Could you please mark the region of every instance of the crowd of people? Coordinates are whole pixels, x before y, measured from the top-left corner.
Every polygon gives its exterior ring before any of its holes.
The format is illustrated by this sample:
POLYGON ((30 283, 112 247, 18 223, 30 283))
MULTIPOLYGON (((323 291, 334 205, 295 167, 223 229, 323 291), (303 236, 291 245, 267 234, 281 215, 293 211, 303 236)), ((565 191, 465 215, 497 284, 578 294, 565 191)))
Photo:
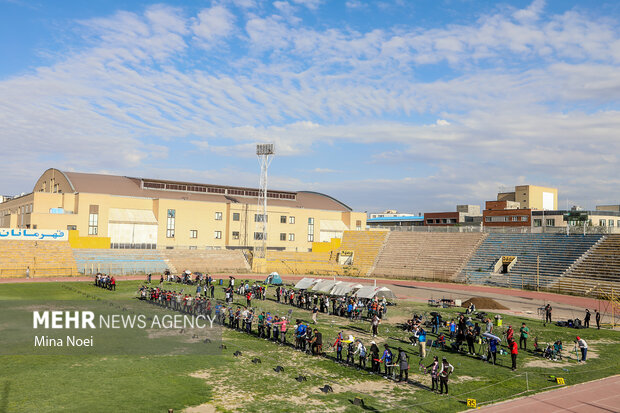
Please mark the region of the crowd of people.
MULTIPOLYGON (((276 302, 301 308, 312 312, 312 323, 297 318, 294 323, 286 317, 256 310, 252 306, 253 300, 265 300, 267 295, 266 285, 244 282, 236 287, 234 277, 230 277, 228 286, 224 287, 225 302, 214 300, 214 281, 210 277, 196 281, 196 295, 168 290, 158 287, 141 287, 140 298, 169 309, 189 314, 213 317, 218 324, 293 348, 315 356, 326 355, 326 351, 333 350, 335 361, 400 381, 409 381, 409 355, 402 347, 394 348, 386 343, 381 351, 374 339, 378 334, 378 327, 387 309, 386 299, 359 299, 354 295, 335 297, 304 290, 298 291, 280 286, 275 288, 276 302), (367 348, 360 338, 338 334, 330 348, 325 349, 323 333, 312 327, 320 313, 346 317, 352 320, 369 319, 373 339, 367 348), (245 306, 233 304, 235 294, 245 298, 245 306)), ((485 313, 476 313, 475 307, 471 306, 455 319, 443 320, 441 314, 434 312, 425 320, 423 316, 416 314, 404 324, 404 329, 410 333, 409 343, 418 348, 421 370, 431 375, 431 390, 448 394, 448 379, 455 368, 444 358, 440 361, 436 355, 428 367, 421 364, 426 355, 427 344, 474 356, 496 365, 498 352, 511 355, 511 369, 516 372, 519 350, 528 351, 529 327, 523 321, 517 333, 510 324, 506 331, 494 333, 495 324, 485 313), (500 336, 507 342, 507 352, 502 352, 500 336), (434 335, 436 340, 430 340, 430 335, 434 335)), ((558 340, 542 351, 542 356, 554 359, 561 357, 562 342, 558 340)), ((580 361, 585 361, 587 354, 587 342, 578 336, 575 344, 581 351, 580 361)), ((545 311, 545 321, 550 320, 551 306, 546 306, 545 311)), ((96 284, 108 285, 98 277, 96 284)), ((538 342, 534 339, 534 351, 538 350, 538 342)))
POLYGON ((320 313, 344 317, 354 320, 371 319, 376 315, 380 320, 387 312, 388 302, 384 298, 380 300, 363 298, 359 298, 354 294, 334 297, 327 294, 322 294, 307 290, 296 290, 292 288, 286 288, 282 286, 278 286, 275 290, 276 298, 277 302, 295 306, 303 309, 310 310, 315 314, 320 313))
POLYGON ((116 290, 116 280, 114 276, 112 276, 98 272, 95 277, 94 284, 95 286, 106 289, 114 291, 116 290))

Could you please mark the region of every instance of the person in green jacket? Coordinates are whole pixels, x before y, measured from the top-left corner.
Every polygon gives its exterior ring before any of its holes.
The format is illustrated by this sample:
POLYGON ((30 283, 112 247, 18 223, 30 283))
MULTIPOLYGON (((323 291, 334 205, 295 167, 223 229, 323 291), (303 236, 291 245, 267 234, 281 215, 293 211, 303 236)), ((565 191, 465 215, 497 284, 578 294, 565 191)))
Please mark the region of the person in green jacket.
POLYGON ((526 323, 522 323, 522 325, 520 329, 520 336, 519 347, 524 350, 527 350, 527 340, 529 332, 529 328, 526 325, 526 323))

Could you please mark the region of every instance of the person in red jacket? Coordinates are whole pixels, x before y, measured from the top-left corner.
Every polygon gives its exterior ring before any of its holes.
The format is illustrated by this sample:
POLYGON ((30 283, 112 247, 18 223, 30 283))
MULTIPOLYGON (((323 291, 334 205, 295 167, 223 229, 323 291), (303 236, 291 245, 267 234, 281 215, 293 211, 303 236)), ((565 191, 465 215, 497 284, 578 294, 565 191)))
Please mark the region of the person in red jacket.
POLYGON ((507 332, 506 338, 508 342, 509 343, 511 343, 513 341, 514 331, 511 325, 509 325, 507 332))
POLYGON ((511 350, 512 366, 512 371, 516 371, 517 367, 516 362, 517 364, 518 346, 516 341, 511 341, 509 345, 511 350))
POLYGON ((114 276, 112 276, 111 279, 110 283, 111 285, 111 290, 114 290, 115 292, 116 282, 116 281, 114 276))

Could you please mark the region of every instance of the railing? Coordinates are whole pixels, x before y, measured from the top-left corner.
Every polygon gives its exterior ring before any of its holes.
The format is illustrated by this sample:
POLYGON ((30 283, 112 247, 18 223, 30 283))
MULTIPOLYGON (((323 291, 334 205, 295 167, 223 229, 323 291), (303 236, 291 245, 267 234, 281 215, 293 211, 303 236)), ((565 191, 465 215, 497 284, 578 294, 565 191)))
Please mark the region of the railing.
POLYGON ((481 272, 479 277, 474 277, 470 274, 460 274, 452 280, 455 282, 466 283, 470 283, 526 290, 545 291, 563 294, 586 296, 590 296, 605 299, 605 295, 611 295, 612 289, 617 293, 620 289, 620 282, 600 280, 593 278, 580 278, 525 274, 497 274, 485 272, 481 272))
MULTIPOLYGON (((63 277, 70 276, 78 276, 79 274, 76 270, 76 268, 68 267, 30 267, 30 278, 49 277, 59 276, 63 277)), ((26 278, 27 274, 27 267, 17 267, 15 268, 0 268, 0 278, 26 278)))
MULTIPOLYGON (((372 229, 384 229, 393 231, 412 232, 452 233, 498 233, 521 234, 567 234, 567 228, 568 227, 533 227, 529 226, 519 227, 493 227, 476 225, 476 226, 465 225, 461 226, 373 226, 372 229)), ((595 226, 589 227, 575 226, 570 226, 568 229, 568 234, 572 235, 595 234, 620 234, 620 227, 610 226, 595 226)))
POLYGON ((112 275, 143 275, 151 273, 156 274, 160 274, 169 267, 163 261, 159 262, 137 261, 135 262, 128 261, 120 263, 109 262, 77 263, 77 272, 81 275, 94 275, 99 272, 112 275))

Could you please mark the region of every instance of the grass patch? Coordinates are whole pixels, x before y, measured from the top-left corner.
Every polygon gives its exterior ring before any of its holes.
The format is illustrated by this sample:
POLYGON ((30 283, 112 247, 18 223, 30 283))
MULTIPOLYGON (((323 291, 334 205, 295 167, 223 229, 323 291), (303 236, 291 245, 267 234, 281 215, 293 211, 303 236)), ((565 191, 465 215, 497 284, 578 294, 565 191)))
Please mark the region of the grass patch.
MULTIPOLYGON (((526 389, 526 371, 530 390, 536 392, 553 385, 549 375, 564 377, 569 385, 610 376, 620 371, 619 333, 608 330, 575 330, 542 324, 539 320, 503 315, 504 325, 519 326, 524 320, 530 328, 530 337, 538 336, 540 345, 562 338, 566 349, 572 350, 574 337, 578 334, 585 338, 590 346, 588 364, 577 364, 574 354, 561 362, 541 364, 544 359, 529 352, 520 352, 517 373, 510 371, 510 355, 498 356, 501 365, 492 366, 473 356, 427 348, 427 358, 420 360, 417 349, 408 344, 408 334, 396 326, 400 321, 414 313, 426 313, 433 311, 424 304, 400 300, 397 306, 389 308, 387 318, 380 327, 377 342, 403 347, 410 355, 410 384, 399 384, 358 369, 335 363, 329 346, 339 331, 359 337, 368 345, 370 341, 369 322, 352 321, 320 314, 318 326, 324 337, 326 357, 312 357, 274 343, 225 328, 223 338, 227 348, 218 356, 0 356, 0 410, 13 411, 164 411, 208 404, 221 411, 265 412, 332 411, 355 412, 364 410, 350 403, 356 397, 363 398, 367 408, 382 411, 456 412, 464 410, 466 397, 474 397, 480 403, 513 397, 526 389), (416 368, 419 361, 429 365, 433 355, 444 356, 456 367, 450 383, 451 398, 429 392, 430 379, 416 368), (323 393, 318 389, 326 384, 333 387, 334 393, 323 393), (272 370, 278 364, 285 368, 280 374, 272 370), (308 379, 300 383, 294 379, 301 374, 308 379), (263 361, 257 365, 250 361, 257 356, 263 361), (243 353, 239 358, 232 355, 237 349, 243 353)), ((120 281, 114 293, 81 282, 0 284, 0 300, 90 300, 94 299, 133 300, 140 281, 120 281)), ((310 312, 268 300, 253 302, 256 309, 283 315, 293 308, 292 318, 311 319, 310 312)), ((455 316, 462 309, 441 309, 444 318, 455 316)), ((217 287, 217 298, 223 298, 223 292, 217 287)))

